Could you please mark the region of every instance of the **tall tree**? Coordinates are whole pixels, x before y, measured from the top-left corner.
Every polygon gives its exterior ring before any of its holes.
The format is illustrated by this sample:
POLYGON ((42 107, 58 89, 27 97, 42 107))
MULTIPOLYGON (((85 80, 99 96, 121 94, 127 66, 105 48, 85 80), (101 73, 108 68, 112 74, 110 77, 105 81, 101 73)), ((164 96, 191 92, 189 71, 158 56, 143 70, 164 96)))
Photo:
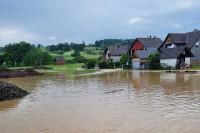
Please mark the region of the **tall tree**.
POLYGON ((5 51, 4 56, 5 54, 5 60, 8 65, 13 66, 20 66, 24 57, 26 54, 27 53, 31 51, 32 47, 30 43, 22 42, 19 43, 9 44, 5 46, 5 51))

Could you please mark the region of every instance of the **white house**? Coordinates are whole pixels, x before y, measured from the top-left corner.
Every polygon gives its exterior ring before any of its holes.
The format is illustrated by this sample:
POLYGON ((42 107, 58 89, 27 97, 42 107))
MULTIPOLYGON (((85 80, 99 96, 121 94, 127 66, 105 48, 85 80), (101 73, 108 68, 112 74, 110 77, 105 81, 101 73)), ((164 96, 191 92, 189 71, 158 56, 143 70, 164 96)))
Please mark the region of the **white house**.
POLYGON ((163 64, 164 64, 171 67, 179 69, 181 68, 188 63, 189 65, 190 59, 191 57, 195 57, 194 56, 190 50, 185 46, 179 46, 181 47, 171 48, 165 49, 165 50, 161 52, 160 59, 160 63, 163 64))
MULTIPOLYGON (((167 50, 172 51, 169 49, 172 49, 184 46, 188 48, 188 49, 194 56, 186 58, 184 60, 185 63, 190 63, 192 61, 200 61, 200 30, 196 30, 196 28, 194 31, 185 33, 169 33, 166 38, 163 44, 159 47, 159 51, 161 51, 161 53, 167 50)), ((172 62, 167 64, 174 64, 174 62, 178 62, 173 59, 173 61, 170 57, 167 61, 165 58, 165 62, 172 62)), ((174 52, 173 49, 172 52, 174 52)), ((164 62, 164 60, 161 61, 164 62)), ((177 54, 176 56, 178 56, 177 54)))
POLYGON ((128 46, 107 46, 104 51, 104 54, 102 58, 100 59, 103 60, 108 60, 114 62, 119 62, 122 55, 124 54, 128 54, 129 50, 128 46))

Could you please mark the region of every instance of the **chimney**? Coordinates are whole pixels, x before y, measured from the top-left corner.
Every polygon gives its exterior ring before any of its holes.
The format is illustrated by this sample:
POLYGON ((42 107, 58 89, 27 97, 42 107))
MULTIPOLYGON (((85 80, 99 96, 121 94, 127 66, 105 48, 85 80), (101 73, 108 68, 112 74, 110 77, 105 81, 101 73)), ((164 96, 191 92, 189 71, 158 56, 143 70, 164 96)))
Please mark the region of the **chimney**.
POLYGON ((154 36, 154 40, 156 40, 156 36, 154 36))
POLYGON ((195 28, 193 32, 195 33, 199 30, 196 29, 195 28))

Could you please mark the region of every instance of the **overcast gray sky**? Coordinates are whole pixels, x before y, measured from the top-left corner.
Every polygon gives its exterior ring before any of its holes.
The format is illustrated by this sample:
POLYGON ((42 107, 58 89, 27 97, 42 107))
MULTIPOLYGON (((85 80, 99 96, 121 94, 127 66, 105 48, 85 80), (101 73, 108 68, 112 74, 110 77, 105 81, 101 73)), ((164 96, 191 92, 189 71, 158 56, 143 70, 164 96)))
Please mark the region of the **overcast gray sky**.
POLYGON ((61 42, 75 42, 79 43, 83 40, 87 43, 93 43, 97 40, 109 38, 127 39, 139 37, 146 37, 147 35, 158 36, 163 40, 168 33, 187 32, 195 29, 199 29, 200 25, 200 0, 124 0, 0 0, 0 46, 4 46, 6 44, 15 42, 26 41, 35 44, 41 43, 45 45, 54 44, 61 42))

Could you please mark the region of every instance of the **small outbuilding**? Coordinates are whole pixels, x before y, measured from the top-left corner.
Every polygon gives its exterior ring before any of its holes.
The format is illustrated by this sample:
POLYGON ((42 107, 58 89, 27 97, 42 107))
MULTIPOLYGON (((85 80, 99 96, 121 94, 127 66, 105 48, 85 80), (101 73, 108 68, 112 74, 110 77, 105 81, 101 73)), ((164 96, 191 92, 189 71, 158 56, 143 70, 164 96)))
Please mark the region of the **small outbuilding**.
POLYGON ((63 56, 58 56, 54 58, 55 64, 58 65, 64 65, 66 62, 63 56))

